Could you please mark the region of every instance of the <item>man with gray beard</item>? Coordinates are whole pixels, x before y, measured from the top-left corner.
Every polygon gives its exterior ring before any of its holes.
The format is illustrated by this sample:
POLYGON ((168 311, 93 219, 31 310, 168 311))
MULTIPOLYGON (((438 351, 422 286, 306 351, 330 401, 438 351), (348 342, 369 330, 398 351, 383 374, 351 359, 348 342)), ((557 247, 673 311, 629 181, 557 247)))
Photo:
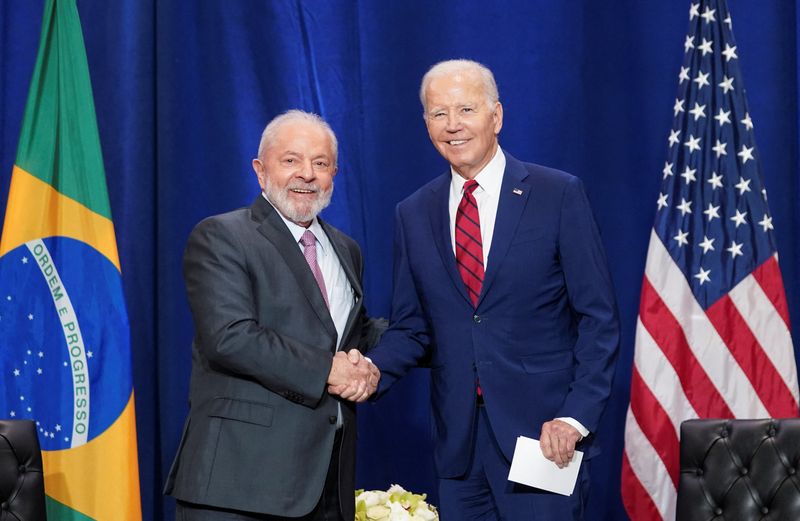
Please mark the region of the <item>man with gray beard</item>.
POLYGON ((177 499, 176 519, 187 521, 227 519, 264 520, 351 521, 354 517, 355 402, 366 400, 375 390, 381 373, 361 353, 376 343, 386 322, 368 318, 362 302, 361 278, 363 263, 359 247, 353 240, 317 217, 330 201, 337 168, 337 140, 327 123, 315 114, 292 110, 275 118, 265 128, 253 166, 263 191, 250 207, 204 219, 191 233, 184 257, 184 277, 195 326, 189 413, 178 451, 164 491, 177 499))

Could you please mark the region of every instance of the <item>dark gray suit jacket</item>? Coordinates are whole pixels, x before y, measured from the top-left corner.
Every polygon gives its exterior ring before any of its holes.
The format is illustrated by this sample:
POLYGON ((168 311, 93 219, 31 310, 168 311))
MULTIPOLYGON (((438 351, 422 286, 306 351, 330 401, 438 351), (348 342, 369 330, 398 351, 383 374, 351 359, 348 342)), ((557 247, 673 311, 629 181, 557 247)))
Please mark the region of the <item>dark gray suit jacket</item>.
MULTIPOLYGON (((195 326, 190 391, 190 408, 180 445, 165 487, 165 493, 188 502, 231 509, 293 517, 309 513, 320 499, 333 448, 338 401, 326 392, 326 384, 337 342, 337 333, 321 293, 297 243, 278 214, 261 195, 250 207, 205 219, 191 233, 184 257, 184 277, 195 326)), ((343 336, 342 349, 372 347, 382 331, 380 322, 367 319, 361 290, 362 258, 358 244, 334 228, 321 221, 353 289, 355 302, 343 336)), ((342 401, 343 429, 339 475, 339 490, 344 519, 354 519, 355 409, 350 402, 342 401)))

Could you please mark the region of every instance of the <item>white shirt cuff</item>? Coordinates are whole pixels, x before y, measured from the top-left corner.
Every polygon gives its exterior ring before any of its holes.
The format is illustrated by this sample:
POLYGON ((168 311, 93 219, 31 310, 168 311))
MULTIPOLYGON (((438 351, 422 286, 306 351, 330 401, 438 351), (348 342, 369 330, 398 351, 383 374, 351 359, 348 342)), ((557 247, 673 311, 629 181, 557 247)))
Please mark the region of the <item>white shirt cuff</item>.
POLYGON ((583 438, 587 437, 591 432, 587 429, 579 422, 573 418, 569 417, 560 417, 554 419, 562 421, 577 429, 583 438))

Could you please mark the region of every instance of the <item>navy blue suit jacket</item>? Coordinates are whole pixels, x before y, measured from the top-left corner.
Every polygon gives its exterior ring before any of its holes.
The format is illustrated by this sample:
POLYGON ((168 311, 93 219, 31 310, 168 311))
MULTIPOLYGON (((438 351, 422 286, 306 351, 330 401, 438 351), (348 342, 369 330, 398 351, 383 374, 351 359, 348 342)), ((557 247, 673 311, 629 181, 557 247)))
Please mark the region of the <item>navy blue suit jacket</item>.
MULTIPOLYGON (((379 393, 384 392, 398 379, 425 358, 430 362, 435 466, 440 478, 463 476, 470 460, 477 378, 480 382, 491 426, 505 456, 510 460, 519 434, 539 439, 541 424, 556 417, 573 417, 594 433, 610 392, 618 343, 618 320, 614 294, 600 237, 581 180, 564 172, 521 162, 506 154, 507 161, 483 287, 477 308, 473 307, 459 273, 451 244, 448 204, 451 177, 449 172, 433 180, 398 205, 396 212, 394 286, 390 328, 369 355, 382 372, 379 393)), ((578 445, 590 456, 593 435, 578 445)))

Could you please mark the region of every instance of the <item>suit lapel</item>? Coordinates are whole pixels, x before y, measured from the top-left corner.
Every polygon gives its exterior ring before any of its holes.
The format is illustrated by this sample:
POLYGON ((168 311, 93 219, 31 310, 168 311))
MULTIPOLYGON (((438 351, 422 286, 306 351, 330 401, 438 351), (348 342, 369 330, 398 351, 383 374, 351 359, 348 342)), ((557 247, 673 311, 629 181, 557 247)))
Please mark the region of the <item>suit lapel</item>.
POLYGON ((360 275, 356 273, 356 267, 351 253, 346 244, 341 241, 337 232, 329 225, 321 219, 318 220, 320 224, 327 236, 354 292, 355 299, 342 336, 342 349, 348 348, 344 344, 349 338, 352 332, 356 319, 360 314, 363 298, 363 291, 361 286, 360 275))
POLYGON ((439 178, 431 188, 430 195, 431 199, 427 207, 429 212, 433 238, 443 263, 452 282, 461 296, 471 304, 465 285, 458 270, 454 253, 452 247, 452 241, 450 228, 449 197, 451 174, 448 172, 439 178))
POLYGON ((478 306, 480 306, 497 274, 507 253, 526 205, 531 190, 531 186, 527 179, 528 173, 523 164, 506 152, 506 167, 499 197, 498 207, 488 262, 478 306))
POLYGON ((268 239, 276 248, 283 258, 289 270, 293 275, 302 289, 303 294, 311 307, 318 316, 327 331, 335 339, 337 335, 333 321, 314 277, 297 243, 278 213, 263 197, 259 196, 251 207, 254 220, 261 223, 258 227, 258 231, 268 239))

